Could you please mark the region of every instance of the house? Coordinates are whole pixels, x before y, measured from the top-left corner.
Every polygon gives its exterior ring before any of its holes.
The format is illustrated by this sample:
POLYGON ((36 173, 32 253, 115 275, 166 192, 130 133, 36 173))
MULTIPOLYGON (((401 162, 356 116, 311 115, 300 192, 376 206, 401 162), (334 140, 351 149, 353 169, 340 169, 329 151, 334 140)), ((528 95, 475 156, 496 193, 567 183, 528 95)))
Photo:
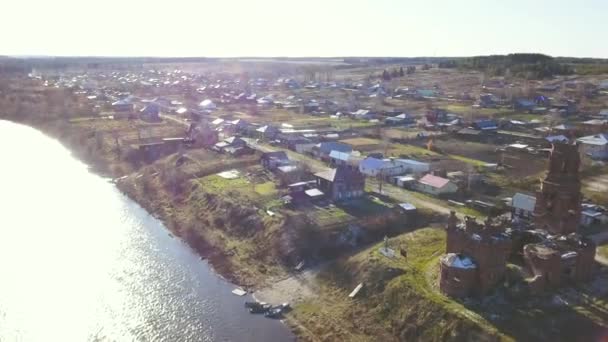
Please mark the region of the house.
POLYGON ((296 165, 291 165, 290 164, 286 165, 278 166, 275 171, 276 176, 281 186, 285 186, 289 184, 292 184, 299 181, 303 178, 304 174, 303 170, 296 165))
POLYGON ((423 177, 419 179, 415 185, 415 189, 419 191, 437 196, 440 195, 457 193, 458 189, 457 185, 448 179, 430 174, 428 174, 423 177))
POLYGON ((351 113, 351 116, 356 119, 370 119, 374 118, 374 114, 369 110, 364 109, 360 109, 356 111, 351 113))
POLYGON ((140 110, 140 119, 146 121, 152 121, 156 122, 161 120, 159 116, 160 112, 160 108, 158 104, 154 103, 150 103, 140 110))
POLYGON ((359 171, 367 176, 375 177, 381 175, 384 177, 388 177, 400 175, 407 173, 423 173, 428 172, 430 168, 430 164, 408 159, 380 159, 369 157, 362 160, 359 164, 359 171))
MULTIPOLYGON (((235 149, 238 148, 242 148, 247 147, 247 143, 242 139, 237 137, 231 137, 218 142, 213 146, 213 150, 214 150, 218 152, 223 152, 227 150, 225 149, 231 148, 235 149)), ((234 152, 231 154, 233 154, 237 151, 226 151, 229 152, 234 152)))
POLYGON ((593 159, 598 159, 603 160, 608 159, 608 134, 604 133, 600 134, 582 137, 576 140, 581 144, 581 152, 585 155, 589 156, 593 159))
POLYGON ((483 131, 495 131, 499 128, 496 122, 492 120, 477 120, 473 122, 472 127, 478 130, 483 131))
POLYGON ((528 220, 533 218, 532 216, 536 202, 536 198, 537 197, 521 193, 517 193, 512 197, 511 204, 511 218, 515 220, 515 218, 528 220))
POLYGON ((270 125, 266 125, 256 129, 257 134, 262 136, 261 137, 261 138, 266 139, 273 139, 279 132, 279 130, 275 127, 270 125))
POLYGON ((551 136, 548 136, 544 139, 546 140, 550 143, 559 142, 568 142, 569 140, 566 136, 562 135, 555 135, 551 136))
POLYGON ((345 153, 351 153, 352 149, 351 145, 344 143, 332 141, 328 142, 323 142, 316 145, 313 149, 313 154, 317 157, 324 160, 329 160, 329 154, 333 151, 337 151, 345 153))
POLYGON ((291 163, 285 151, 278 151, 272 152, 263 153, 260 159, 261 164, 265 168, 270 170, 274 170, 281 166, 291 165, 291 163))
POLYGON ((392 183, 396 185, 397 186, 404 188, 412 188, 416 181, 415 177, 411 175, 404 175, 402 176, 396 176, 392 178, 392 183))
POLYGON ((491 94, 481 94, 480 97, 479 102, 479 106, 483 108, 496 108, 499 101, 499 100, 495 95, 491 94))
POLYGON ((225 120, 221 118, 218 118, 214 120, 210 123, 215 126, 219 126, 223 124, 225 120))
POLYGON ((199 108, 203 110, 210 111, 217 109, 217 106, 210 99, 206 99, 199 103, 199 108))
POLYGON ((208 125, 203 123, 192 123, 187 131, 187 135, 196 147, 210 147, 214 145, 218 142, 218 132, 208 125))
POLYGON ((593 204, 588 203, 584 203, 580 206, 582 207, 581 216, 581 225, 586 227, 597 224, 603 224, 608 223, 608 214, 605 208, 601 206, 593 204))
POLYGON ((314 174, 317 184, 317 188, 325 194, 331 199, 336 201, 350 199, 359 197, 364 194, 365 181, 365 177, 356 167, 341 165, 336 168, 314 174))
POLYGON ((518 99, 514 101, 514 109, 520 111, 530 111, 536 107, 536 103, 534 101, 527 99, 518 99))
POLYGON ((115 112, 128 113, 133 111, 133 103, 128 99, 125 99, 114 102, 111 104, 112 108, 115 112))
POLYGON ((329 155, 329 159, 330 163, 334 166, 341 165, 348 165, 349 161, 353 160, 353 156, 351 153, 347 153, 334 150, 332 150, 329 155))
POLYGON ((385 124, 388 125, 407 125, 414 124, 415 122, 415 118, 405 113, 403 113, 392 117, 389 117, 385 119, 385 124))

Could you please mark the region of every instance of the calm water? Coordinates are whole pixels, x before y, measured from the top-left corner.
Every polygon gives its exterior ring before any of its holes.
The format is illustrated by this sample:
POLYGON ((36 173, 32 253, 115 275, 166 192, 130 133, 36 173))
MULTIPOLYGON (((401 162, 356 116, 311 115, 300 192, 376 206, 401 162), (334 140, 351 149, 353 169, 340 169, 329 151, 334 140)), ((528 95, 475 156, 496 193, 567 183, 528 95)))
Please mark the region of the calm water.
POLYGON ((231 294, 233 286, 216 276, 205 263, 178 239, 170 237, 163 225, 135 203, 124 196, 107 180, 92 173, 56 141, 31 128, 0 120, 0 341, 277 341, 293 340, 292 334, 279 322, 248 314, 242 306, 245 299, 231 294))

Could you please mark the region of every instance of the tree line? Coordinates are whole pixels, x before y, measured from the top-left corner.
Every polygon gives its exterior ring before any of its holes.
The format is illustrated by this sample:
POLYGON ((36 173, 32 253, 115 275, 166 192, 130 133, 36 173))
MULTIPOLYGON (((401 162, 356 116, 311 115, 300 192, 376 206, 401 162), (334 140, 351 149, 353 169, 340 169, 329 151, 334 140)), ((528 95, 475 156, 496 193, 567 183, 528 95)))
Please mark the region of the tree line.
POLYGON ((457 68, 482 71, 491 76, 512 76, 533 79, 539 79, 552 77, 556 75, 568 75, 574 73, 574 68, 568 64, 561 63, 552 57, 543 54, 525 53, 520 53, 516 54, 502 55, 480 56, 449 60, 438 63, 438 68, 457 68))

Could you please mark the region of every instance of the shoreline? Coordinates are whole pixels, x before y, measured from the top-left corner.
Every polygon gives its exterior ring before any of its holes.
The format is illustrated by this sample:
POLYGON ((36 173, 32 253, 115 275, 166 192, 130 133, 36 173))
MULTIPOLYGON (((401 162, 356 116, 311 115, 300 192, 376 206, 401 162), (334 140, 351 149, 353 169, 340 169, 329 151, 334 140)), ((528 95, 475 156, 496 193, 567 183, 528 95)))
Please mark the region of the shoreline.
POLYGON ((12 118, 3 118, 1 119, 31 127, 56 140, 72 153, 76 158, 86 164, 91 171, 101 176, 110 178, 119 191, 144 209, 151 215, 162 222, 168 233, 179 238, 200 256, 202 260, 206 260, 217 275, 234 285, 246 288, 256 287, 260 284, 246 284, 229 269, 224 266, 225 262, 221 262, 223 251, 202 238, 193 234, 185 236, 174 221, 173 222, 153 208, 154 199, 146 200, 137 196, 120 181, 128 177, 139 170, 133 169, 126 173, 120 174, 112 170, 113 162, 88 151, 86 147, 78 142, 86 137, 86 132, 79 131, 68 122, 60 119, 48 120, 16 120, 12 118))

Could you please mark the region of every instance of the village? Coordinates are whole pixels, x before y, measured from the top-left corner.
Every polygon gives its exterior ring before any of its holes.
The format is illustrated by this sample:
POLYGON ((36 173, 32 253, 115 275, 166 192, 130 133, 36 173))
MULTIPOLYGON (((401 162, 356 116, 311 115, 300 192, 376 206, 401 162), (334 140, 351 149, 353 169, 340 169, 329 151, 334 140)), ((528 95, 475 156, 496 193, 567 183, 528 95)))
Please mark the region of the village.
MULTIPOLYGON (((67 72, 33 71, 26 80, 31 108, 13 108, 13 115, 38 110, 35 99, 46 98, 45 105, 60 113, 73 112, 64 118, 81 136, 81 144, 114 163, 110 173, 125 192, 169 222, 168 226, 197 249, 212 245, 225 260, 214 266, 248 291, 260 290, 260 299, 296 303, 286 320, 298 323, 301 335, 310 338, 331 332, 345 338, 383 333, 378 330, 351 332, 381 313, 401 334, 415 328, 399 326, 397 315, 408 318, 415 314, 400 308, 382 308, 391 288, 408 287, 408 298, 423 296, 434 311, 441 307, 451 313, 434 323, 465 317, 471 321, 463 329, 522 339, 552 336, 556 328, 531 330, 527 336, 513 327, 527 320, 518 309, 576 312, 577 319, 560 312, 558 317, 591 329, 607 328, 608 312, 605 305, 608 259, 608 77, 570 75, 532 81, 514 77, 489 77, 478 71, 443 68, 436 64, 376 64, 329 62, 319 65, 230 61, 223 63, 150 64, 137 68, 100 67, 78 68, 67 72), (349 302, 366 299, 367 314, 350 306, 349 302), (326 301, 343 311, 337 312, 320 308, 326 301), (585 295, 572 295, 572 286, 583 286, 585 295), (331 329, 318 323, 332 315, 331 329), (513 300, 511 308, 505 309, 504 295, 513 300), (70 99, 53 103, 54 96, 70 99), (597 307, 590 315, 587 304, 597 307)), ((23 85, 2 89, 2 103, 13 103, 23 85)), ((404 299, 395 299, 395 305, 405 305, 404 299)))

